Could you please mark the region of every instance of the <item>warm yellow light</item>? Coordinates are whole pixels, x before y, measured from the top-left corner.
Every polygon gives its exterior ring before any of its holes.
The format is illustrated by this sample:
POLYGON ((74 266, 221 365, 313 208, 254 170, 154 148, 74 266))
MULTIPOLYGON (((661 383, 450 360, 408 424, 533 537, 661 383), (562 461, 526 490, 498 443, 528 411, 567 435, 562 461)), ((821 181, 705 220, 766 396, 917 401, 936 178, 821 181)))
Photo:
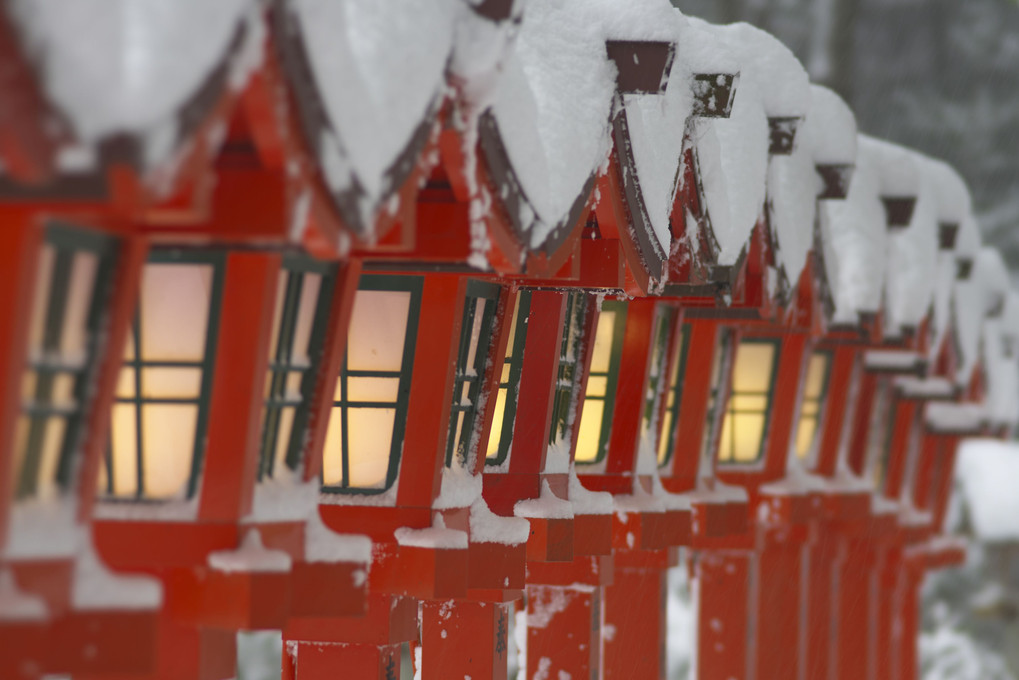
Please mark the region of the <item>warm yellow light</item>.
MULTIPOLYGON (((138 322, 141 337, 140 360, 143 364, 140 377, 130 365, 121 369, 117 386, 117 398, 141 398, 141 404, 119 403, 112 408, 111 450, 112 466, 112 496, 130 496, 141 494, 148 499, 168 499, 183 496, 192 471, 202 378, 202 368, 145 366, 144 362, 161 361, 203 362, 205 356, 210 310, 213 267, 207 264, 167 263, 148 263, 143 271, 138 322), (146 402, 155 399, 190 399, 196 403, 168 404, 146 402), (142 489, 138 488, 140 454, 143 478, 142 489), (139 422, 142 451, 138 452, 139 422), (141 393, 137 395, 136 380, 140 381, 141 393)), ((130 339, 125 354, 126 359, 134 360, 135 347, 130 339)))
POLYGON ((411 294, 406 291, 359 290, 355 296, 348 334, 347 365, 349 370, 370 370, 400 372, 411 298, 411 294))
MULTIPOLYGON (((586 396, 579 423, 575 461, 581 463, 589 463, 598 459, 603 421, 605 414, 605 400, 607 396, 608 378, 606 374, 599 376, 589 376, 587 384, 586 396)), ((612 357, 617 314, 615 310, 603 309, 598 318, 589 372, 605 374, 609 372, 612 357)))
POLYGON ((182 496, 191 472, 194 443, 198 412, 198 405, 156 404, 147 404, 142 407, 143 449, 142 461, 145 479, 145 497, 156 499, 166 499, 182 496))
POLYGON ((492 427, 490 431, 488 444, 486 454, 486 459, 492 459, 498 456, 501 441, 503 424, 505 416, 506 403, 508 390, 507 388, 499 388, 497 395, 492 427))
POLYGON ((804 383, 804 390, 795 444, 797 456, 802 459, 807 458, 812 450, 819 425, 820 409, 820 401, 823 396, 824 388, 827 377, 829 361, 828 355, 821 352, 815 352, 810 358, 804 383))
POLYGON ((585 400, 582 411, 575 457, 576 461, 582 463, 595 461, 598 457, 605 403, 600 400, 585 400))
POLYGON ((334 400, 343 404, 368 402, 374 406, 337 406, 332 409, 325 446, 323 462, 323 481, 326 486, 343 486, 369 489, 385 487, 392 447, 396 417, 396 409, 411 300, 409 291, 359 290, 355 296, 348 333, 346 371, 374 371, 394 374, 390 376, 340 376, 334 400), (347 471, 344 479, 344 433, 346 437, 347 471), (347 433, 342 431, 345 410, 347 433))
POLYGON ((613 310, 603 310, 599 316, 595 336, 590 371, 598 373, 608 373, 613 347, 613 340, 617 313, 613 310))
POLYGON ((721 429, 718 456, 719 461, 744 463, 757 461, 760 456, 766 425, 766 416, 771 396, 771 386, 775 360, 776 346, 773 342, 741 341, 737 348, 732 374, 732 390, 721 429))

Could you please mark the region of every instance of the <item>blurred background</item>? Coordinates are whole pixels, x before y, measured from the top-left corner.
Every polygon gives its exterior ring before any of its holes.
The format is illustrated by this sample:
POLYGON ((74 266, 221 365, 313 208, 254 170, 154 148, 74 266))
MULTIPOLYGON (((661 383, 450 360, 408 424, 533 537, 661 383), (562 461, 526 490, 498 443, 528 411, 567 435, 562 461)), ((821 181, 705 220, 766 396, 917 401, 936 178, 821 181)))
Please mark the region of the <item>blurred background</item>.
POLYGON ((815 82, 831 87, 850 103, 862 132, 894 141, 950 162, 967 180, 986 241, 1001 249, 1015 276, 1019 271, 1019 36, 1019 4, 1014 0, 671 0, 684 13, 714 22, 746 21, 775 35, 797 55, 815 82))
MULTIPOLYGON (((1015 279, 1019 283, 1019 3, 1014 0, 671 0, 684 13, 718 23, 745 21, 776 35, 797 55, 814 81, 836 90, 854 110, 860 131, 903 144, 951 163, 967 180, 985 241, 1000 249, 1015 279)), ((920 641, 924 680, 1004 680, 1019 677, 1019 446, 996 447, 978 443, 965 449, 957 465, 957 486, 950 528, 971 538, 968 563, 963 568, 938 572, 925 584, 924 633, 920 641)), ((678 569, 670 571, 670 680, 687 678, 692 661, 690 597, 685 575, 678 569)))

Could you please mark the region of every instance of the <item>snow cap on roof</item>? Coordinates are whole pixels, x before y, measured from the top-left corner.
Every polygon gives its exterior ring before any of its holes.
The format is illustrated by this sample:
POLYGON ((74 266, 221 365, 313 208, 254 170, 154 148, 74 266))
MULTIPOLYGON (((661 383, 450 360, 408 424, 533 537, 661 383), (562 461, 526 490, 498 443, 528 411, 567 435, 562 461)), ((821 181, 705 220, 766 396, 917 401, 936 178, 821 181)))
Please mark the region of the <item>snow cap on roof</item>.
POLYGON ((638 12, 630 2, 624 10, 609 0, 565 0, 555 3, 533 3, 526 8, 513 54, 506 60, 504 73, 493 99, 492 110, 507 153, 527 202, 523 209, 537 213, 519 216, 533 248, 542 243, 554 227, 566 219, 590 180, 607 159, 611 144, 609 121, 616 89, 616 67, 607 56, 605 40, 652 41, 677 42, 683 17, 666 0, 640 0, 638 12))
POLYGON ((5 4, 40 74, 40 82, 48 98, 69 123, 78 141, 90 146, 120 133, 140 139, 143 164, 152 165, 166 161, 179 143, 180 110, 194 97, 222 65, 227 65, 227 85, 241 87, 251 64, 240 64, 240 52, 232 49, 246 19, 245 39, 256 53, 261 51, 261 28, 254 0, 153 0, 141 3, 130 0, 14 0, 5 4))
POLYGON ((875 313, 880 311, 885 278, 884 260, 886 251, 887 230, 885 226, 885 214, 880 198, 880 157, 871 138, 860 136, 855 170, 846 200, 823 201, 820 206, 822 238, 827 279, 831 288, 835 308, 833 320, 837 323, 857 324, 859 313, 875 313))
POLYGON ((713 234, 719 246, 718 264, 731 265, 736 262, 763 210, 768 162, 769 134, 768 123, 762 102, 761 83, 741 72, 748 66, 739 54, 745 55, 734 42, 738 37, 738 33, 689 18, 699 32, 711 35, 727 47, 738 60, 741 76, 729 118, 698 119, 693 133, 704 196, 713 234))
POLYGON ((997 250, 989 247, 983 247, 976 256, 971 276, 966 280, 957 280, 954 303, 956 336, 959 342, 960 358, 956 381, 963 385, 968 384, 980 357, 981 344, 985 318, 989 312, 995 311, 995 307, 1004 305, 1009 282, 1007 270, 997 250))
POLYGON ((943 161, 935 159, 928 159, 925 170, 935 187, 938 209, 938 218, 940 222, 959 224, 970 217, 972 210, 972 203, 969 190, 964 181, 955 169, 943 161))
POLYGON ((811 85, 810 90, 811 99, 809 114, 805 120, 801 134, 811 149, 815 164, 852 164, 856 161, 857 147, 857 127, 854 114, 846 102, 830 89, 817 85, 811 85))
POLYGON ((808 143, 796 143, 791 155, 777 155, 772 157, 768 173, 768 196, 770 208, 770 220, 777 264, 790 283, 795 284, 806 263, 807 255, 812 248, 818 196, 822 187, 822 181, 816 170, 812 150, 808 143))
POLYGON ((864 135, 860 135, 860 140, 865 140, 871 147, 879 159, 878 170, 879 191, 881 196, 888 197, 911 197, 916 195, 920 188, 921 180, 919 169, 917 163, 919 155, 911 150, 893 143, 864 135))
POLYGON ((803 116, 807 114, 811 103, 810 83, 805 69, 789 48, 772 35, 747 23, 741 22, 717 27, 715 34, 733 53, 739 61, 741 88, 749 81, 753 84, 758 93, 760 103, 766 115, 770 117, 803 116))
POLYGON ((930 173, 930 159, 912 151, 882 143, 882 184, 885 189, 885 196, 917 196, 908 226, 891 230, 888 237, 888 249, 886 283, 886 332, 894 336, 906 328, 917 328, 930 309, 934 293, 938 259, 938 183, 930 173), (911 183, 914 187, 911 195, 906 188, 911 183))
POLYGON ((972 214, 968 214, 963 217, 960 223, 959 231, 956 238, 955 251, 958 257, 975 257, 982 245, 982 239, 978 224, 972 214))
POLYGON ((363 192, 354 192, 359 219, 365 229, 373 224, 383 202, 395 188, 389 174, 430 115, 435 112, 444 95, 446 68, 451 53, 456 6, 453 0, 350 0, 340 3, 327 0, 293 0, 288 4, 304 41, 305 50, 318 95, 332 128, 321 130, 322 139, 307 140, 320 149, 322 170, 332 191, 347 195, 357 184, 363 192))

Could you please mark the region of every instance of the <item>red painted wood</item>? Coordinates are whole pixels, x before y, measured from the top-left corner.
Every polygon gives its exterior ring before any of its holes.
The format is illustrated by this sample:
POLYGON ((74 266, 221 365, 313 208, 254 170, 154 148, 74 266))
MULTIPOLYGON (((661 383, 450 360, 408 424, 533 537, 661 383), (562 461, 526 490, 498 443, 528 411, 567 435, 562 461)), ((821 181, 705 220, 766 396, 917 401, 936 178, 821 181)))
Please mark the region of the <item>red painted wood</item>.
POLYGON ((264 404, 264 388, 267 371, 274 298, 280 264, 279 255, 235 252, 228 256, 224 280, 213 384, 209 408, 209 424, 199 506, 199 519, 203 521, 237 521, 250 511, 255 481, 261 432, 260 427, 264 404))
POLYGON ((815 463, 815 473, 825 476, 831 476, 835 471, 846 421, 854 415, 850 396, 857 357, 857 349, 851 346, 839 345, 833 348, 827 393, 823 408, 823 415, 818 436, 818 448, 815 463))
POLYGON ((516 415, 514 424, 509 465, 509 472, 537 474, 544 471, 548 440, 552 419, 552 406, 558 367, 566 300, 563 292, 535 290, 531 294, 531 301, 520 381, 516 415))
POLYGON ((458 350, 466 281, 460 277, 447 275, 427 275, 424 280, 419 325, 415 350, 402 458, 400 467, 397 503, 402 506, 417 506, 430 507, 440 490, 441 471, 444 464, 451 406, 454 369, 458 350))
POLYGON ((627 305, 626 322, 619 372, 612 412, 604 415, 613 418, 606 460, 606 474, 611 475, 635 474, 640 435, 641 415, 643 411, 653 339, 656 302, 653 298, 632 299, 627 305))
MULTIPOLYGON (((26 359, 36 268, 42 241, 42 229, 29 222, 14 223, 0 231, 0 271, 6 272, 0 279, 0 318, 5 320, 5 331, 0 334, 0 470, 9 471, 14 468, 13 445, 16 424, 21 408, 21 385, 26 359)), ((12 484, 0 482, 0 545, 4 544, 8 527, 8 514, 12 498, 12 484)), ((5 481, 12 472, 6 472, 3 476, 5 481)))
POLYGON ((110 414, 123 359, 127 336, 136 312, 142 271, 148 254, 148 240, 144 237, 123 238, 119 246, 105 328, 100 334, 107 342, 100 351, 92 401, 85 416, 86 424, 78 486, 79 502, 78 513, 80 521, 85 521, 91 514, 96 494, 96 479, 108 442, 111 421, 110 414))
POLYGON ((513 615, 511 605, 500 603, 456 601, 426 602, 422 604, 421 627, 422 658, 421 680, 447 680, 451 678, 484 678, 494 680, 506 680, 508 671, 509 619, 513 615))

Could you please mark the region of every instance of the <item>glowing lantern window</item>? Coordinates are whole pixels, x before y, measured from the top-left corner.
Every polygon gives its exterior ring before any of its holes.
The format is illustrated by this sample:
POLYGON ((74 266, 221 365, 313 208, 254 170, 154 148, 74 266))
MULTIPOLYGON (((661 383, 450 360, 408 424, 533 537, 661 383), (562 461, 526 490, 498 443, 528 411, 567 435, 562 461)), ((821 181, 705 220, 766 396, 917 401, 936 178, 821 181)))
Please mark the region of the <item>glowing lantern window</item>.
POLYGON ((658 441, 662 438, 659 429, 662 400, 667 390, 668 380, 666 375, 669 344, 676 317, 676 310, 666 306, 658 305, 656 312, 652 336, 653 340, 641 424, 642 445, 652 446, 657 458, 658 441))
POLYGON ((446 465, 451 466, 456 458, 461 465, 468 466, 470 456, 476 447, 475 427, 479 410, 482 385, 489 359, 489 350, 493 333, 500 290, 498 285, 470 280, 464 307, 458 356, 455 370, 449 435, 447 440, 446 465))
POLYGON ((678 420, 683 388, 683 377, 685 373, 690 330, 689 324, 683 323, 674 345, 673 354, 669 362, 669 376, 666 391, 666 399, 657 451, 657 459, 660 466, 666 465, 671 459, 674 453, 676 444, 676 424, 678 420))
POLYGON ((577 463, 589 464, 601 461, 606 453, 611 427, 615 393, 621 358, 627 311, 626 303, 619 301, 604 301, 598 320, 591 355, 589 373, 579 428, 575 459, 577 463))
POLYGON ((567 297, 567 307, 564 322, 556 384, 553 401, 552 423, 549 434, 549 443, 554 444, 558 441, 569 439, 572 433, 574 407, 579 391, 579 385, 577 365, 582 352, 583 330, 587 311, 588 299, 583 292, 570 292, 567 297))
POLYGON ((830 353, 822 351, 814 351, 809 358, 803 390, 795 443, 797 456, 802 459, 808 458, 813 449, 820 423, 823 403, 826 394, 830 370, 830 353))
POLYGON ((323 461, 323 484, 326 491, 361 493, 380 493, 394 484, 402 449, 423 280, 419 277, 403 276, 363 275, 355 297, 349 325, 345 360, 341 369, 328 428, 323 461))
POLYGON ((501 465, 506 459, 509 452, 515 419, 524 349, 531 296, 529 291, 521 291, 517 296, 511 323, 512 330, 506 348, 496 400, 493 422, 486 451, 486 465, 501 465))
POLYGON ((259 478, 270 477, 283 465, 295 470, 299 462, 308 416, 308 405, 316 380, 314 364, 321 352, 332 294, 333 268, 327 264, 305 257, 286 257, 278 280, 266 390, 259 478))
POLYGON ((752 463, 758 461, 762 456, 770 409, 779 343, 774 340, 741 340, 737 346, 732 372, 731 389, 720 434, 718 461, 732 463, 752 463))
POLYGON ((221 253, 182 251, 153 251, 143 271, 138 309, 127 345, 113 408, 111 440, 99 488, 111 497, 163 500, 195 494, 205 440, 208 404, 213 374, 212 366, 221 296, 224 258, 221 253))
POLYGON ((31 313, 28 361, 22 384, 22 412, 17 424, 14 453, 15 465, 12 479, 16 498, 49 497, 70 483, 71 458, 78 443, 95 364, 96 344, 105 305, 109 295, 114 248, 111 239, 82 230, 50 225, 38 264, 34 301, 31 313))

